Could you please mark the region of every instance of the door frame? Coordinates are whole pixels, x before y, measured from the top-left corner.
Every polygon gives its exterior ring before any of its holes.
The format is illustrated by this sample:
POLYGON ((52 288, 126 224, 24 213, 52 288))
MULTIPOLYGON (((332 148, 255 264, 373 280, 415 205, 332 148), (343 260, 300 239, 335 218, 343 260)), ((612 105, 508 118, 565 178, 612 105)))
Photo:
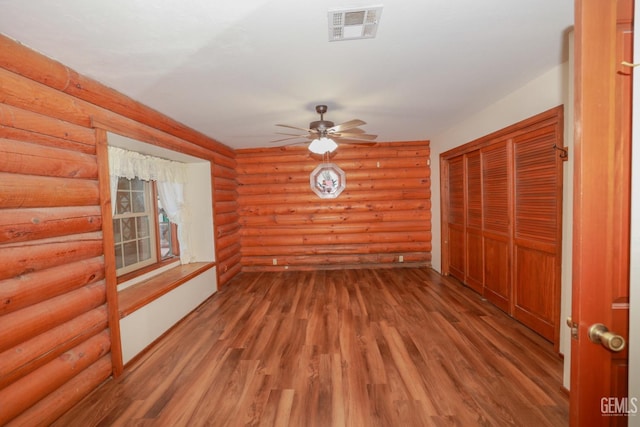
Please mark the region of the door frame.
POLYGON ((576 329, 571 340, 571 373, 570 418, 571 426, 592 425, 625 425, 632 417, 608 416, 602 405, 604 399, 619 399, 627 396, 625 351, 616 354, 589 340, 587 331, 594 323, 602 323, 628 340, 628 307, 629 263, 629 196, 628 177, 631 167, 629 157, 630 141, 623 142, 632 123, 623 121, 628 117, 622 102, 625 98, 618 93, 621 75, 631 73, 619 64, 623 50, 617 51, 624 36, 618 34, 618 19, 634 0, 605 1, 593 0, 576 0, 575 63, 574 195, 572 321, 576 329))
MULTIPOLYGON (((629 343, 629 396, 640 399, 640 363, 636 363, 640 360, 640 263, 631 262, 630 271, 630 310, 629 343)), ((632 149, 631 184, 634 191, 631 195, 631 213, 630 260, 640 260, 640 134, 632 132, 632 149)), ((634 70, 634 85, 632 99, 633 110, 632 123, 632 129, 640 129, 640 96, 634 96, 640 93, 640 75, 634 70)), ((634 58, 640 58, 640 35, 634 31, 634 58)), ((634 11, 634 22, 640 22, 640 7, 636 7, 634 11)), ((628 425, 640 426, 640 415, 628 425)))

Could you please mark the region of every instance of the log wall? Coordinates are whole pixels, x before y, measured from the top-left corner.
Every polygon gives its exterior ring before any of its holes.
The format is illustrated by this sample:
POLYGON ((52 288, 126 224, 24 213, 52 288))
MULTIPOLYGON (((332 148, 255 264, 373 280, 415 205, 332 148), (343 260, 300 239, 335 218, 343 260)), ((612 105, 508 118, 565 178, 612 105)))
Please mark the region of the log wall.
POLYGON ((243 271, 260 271, 289 269, 302 270, 378 266, 389 267, 430 265, 431 238, 429 141, 378 144, 372 146, 341 145, 329 161, 339 166, 346 173, 346 188, 336 199, 320 199, 310 188, 310 174, 322 161, 321 157, 310 154, 306 147, 292 147, 237 150, 238 201, 241 229, 242 267, 243 271))
POLYGON ((99 145, 105 130, 207 159, 212 163, 214 217, 217 243, 218 284, 222 285, 240 270, 239 225, 236 212, 235 151, 176 122, 5 37, 0 36, 0 424, 33 425, 33 421, 46 426, 100 384, 117 368, 119 355, 118 317, 114 283, 110 283, 105 267, 102 209, 107 202, 104 192, 108 185, 100 171, 106 163, 106 150, 99 145))

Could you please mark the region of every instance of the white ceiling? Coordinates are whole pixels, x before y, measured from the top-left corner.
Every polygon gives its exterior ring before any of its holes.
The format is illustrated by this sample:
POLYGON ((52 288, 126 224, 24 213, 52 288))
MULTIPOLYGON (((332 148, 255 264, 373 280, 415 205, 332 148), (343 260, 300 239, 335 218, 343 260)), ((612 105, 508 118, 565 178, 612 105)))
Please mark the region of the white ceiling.
POLYGON ((0 32, 233 148, 278 146, 270 141, 278 138, 276 122, 305 127, 318 117, 313 107, 318 103, 330 106, 325 119, 340 123, 357 117, 367 122, 361 129, 379 135, 378 141, 426 140, 566 60, 566 32, 573 24, 573 0, 237 0, 233 1, 195 0, 0 0, 0 32), (373 6, 383 5, 376 39, 329 42, 327 13, 330 9, 373 6))

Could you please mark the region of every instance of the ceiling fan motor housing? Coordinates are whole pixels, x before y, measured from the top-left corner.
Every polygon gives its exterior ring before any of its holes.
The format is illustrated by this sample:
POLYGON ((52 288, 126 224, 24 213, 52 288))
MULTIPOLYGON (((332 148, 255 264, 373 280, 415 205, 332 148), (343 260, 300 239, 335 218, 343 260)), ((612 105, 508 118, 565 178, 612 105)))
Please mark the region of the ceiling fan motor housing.
POLYGON ((315 108, 317 113, 320 114, 320 120, 311 122, 308 129, 316 130, 323 136, 325 136, 327 129, 328 129, 334 126, 334 122, 330 121, 325 121, 323 116, 326 112, 328 108, 326 105, 317 105, 315 108))
POLYGON ((321 133, 326 132, 326 130, 334 126, 334 122, 325 120, 321 120, 317 121, 314 121, 309 124, 309 129, 316 130, 316 129, 321 133))

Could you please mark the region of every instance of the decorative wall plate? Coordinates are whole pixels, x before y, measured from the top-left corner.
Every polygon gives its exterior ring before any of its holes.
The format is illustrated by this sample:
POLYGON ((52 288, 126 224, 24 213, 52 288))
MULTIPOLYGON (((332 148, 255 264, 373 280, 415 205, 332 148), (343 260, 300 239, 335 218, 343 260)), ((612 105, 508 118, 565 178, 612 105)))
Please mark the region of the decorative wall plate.
POLYGON ((346 185, 346 178, 343 170, 333 163, 323 163, 314 169, 314 170, 310 175, 310 187, 320 198, 336 198, 344 189, 346 185))

